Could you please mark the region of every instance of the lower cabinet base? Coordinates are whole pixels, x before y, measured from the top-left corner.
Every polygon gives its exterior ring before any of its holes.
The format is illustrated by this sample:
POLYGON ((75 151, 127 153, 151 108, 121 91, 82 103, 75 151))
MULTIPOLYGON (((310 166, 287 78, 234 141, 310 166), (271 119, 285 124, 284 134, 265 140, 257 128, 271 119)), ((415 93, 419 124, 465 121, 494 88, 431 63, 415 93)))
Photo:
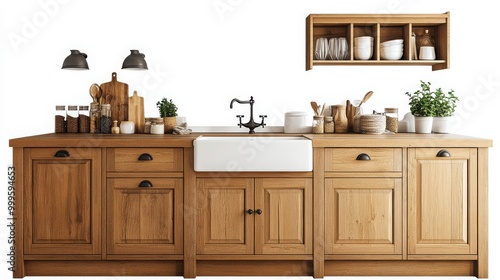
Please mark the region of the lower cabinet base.
MULTIPOLYGON (((183 261, 144 261, 140 260, 128 261, 40 261, 25 261, 25 276, 183 276, 183 261)), ((396 261, 392 260, 384 261, 351 261, 331 260, 325 262, 324 271, 326 276, 473 276, 477 275, 477 261, 458 260, 452 261, 396 261)), ((285 260, 281 261, 235 260, 207 260, 203 261, 199 260, 196 264, 197 276, 313 276, 313 262, 308 260, 285 260)))
POLYGON ((308 276, 313 275, 313 261, 290 261, 285 261, 197 261, 197 275, 200 276, 308 276))
POLYGON ((183 276, 183 261, 25 261, 25 272, 26 276, 183 276))
POLYGON ((325 276, 476 276, 476 261, 437 261, 433 260, 431 261, 325 261, 325 276))

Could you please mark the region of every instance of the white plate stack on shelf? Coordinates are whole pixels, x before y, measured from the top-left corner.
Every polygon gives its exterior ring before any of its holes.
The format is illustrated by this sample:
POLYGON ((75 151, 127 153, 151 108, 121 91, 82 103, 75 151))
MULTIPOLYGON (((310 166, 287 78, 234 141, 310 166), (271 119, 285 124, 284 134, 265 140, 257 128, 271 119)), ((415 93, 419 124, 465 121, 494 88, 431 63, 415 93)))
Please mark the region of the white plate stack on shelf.
POLYGON ((365 114, 360 116, 360 128, 362 133, 367 134, 381 134, 385 132, 386 124, 386 117, 385 115, 373 114, 365 114))
POLYGON ((393 40, 387 41, 380 43, 380 56, 382 60, 399 60, 401 59, 403 55, 404 45, 404 40, 402 39, 397 39, 393 40))
POLYGON ((362 36, 354 38, 354 56, 356 60, 370 60, 373 54, 373 46, 374 38, 370 36, 362 36))

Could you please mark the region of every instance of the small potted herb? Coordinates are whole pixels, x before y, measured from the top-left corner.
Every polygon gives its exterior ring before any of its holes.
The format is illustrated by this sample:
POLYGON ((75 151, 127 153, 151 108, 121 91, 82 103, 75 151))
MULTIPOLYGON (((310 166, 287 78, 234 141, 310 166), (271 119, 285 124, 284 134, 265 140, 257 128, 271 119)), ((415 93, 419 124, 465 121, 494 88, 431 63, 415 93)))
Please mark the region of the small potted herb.
POLYGON ((434 93, 434 113, 433 126, 432 131, 435 133, 449 133, 449 124, 451 121, 457 105, 456 103, 459 101, 458 97, 454 95, 454 90, 450 89, 447 93, 443 92, 441 88, 438 88, 434 93))
POLYGON ((177 115, 177 110, 178 110, 177 106, 173 103, 172 99, 168 100, 167 98, 163 98, 162 100, 157 102, 157 104, 156 104, 160 114, 160 117, 164 119, 165 134, 166 133, 172 133, 177 121, 176 119, 177 115))
POLYGON ((409 97, 409 102, 410 110, 412 114, 415 118, 415 133, 431 133, 432 129, 433 117, 435 113, 435 106, 434 95, 430 88, 430 83, 428 83, 421 81, 421 88, 413 93, 406 92, 405 94, 409 97))

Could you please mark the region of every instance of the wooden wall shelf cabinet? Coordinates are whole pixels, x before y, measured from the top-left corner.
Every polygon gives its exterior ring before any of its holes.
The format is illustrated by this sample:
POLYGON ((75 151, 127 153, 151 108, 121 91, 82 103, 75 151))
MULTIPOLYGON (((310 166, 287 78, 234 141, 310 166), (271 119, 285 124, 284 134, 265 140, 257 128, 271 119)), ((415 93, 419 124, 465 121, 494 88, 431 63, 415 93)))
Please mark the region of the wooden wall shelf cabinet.
POLYGON ((310 14, 306 20, 306 70, 310 70, 315 66, 326 65, 330 66, 347 65, 406 65, 411 66, 424 65, 431 66, 433 70, 449 69, 450 65, 450 12, 442 14, 310 14), (316 42, 318 38, 337 38, 345 37, 348 43, 349 53, 349 58, 345 60, 320 60, 315 58, 316 42), (412 53, 418 53, 419 45, 415 51, 411 43, 413 32, 417 37, 417 43, 419 36, 424 34, 427 29, 434 40, 436 56, 436 60, 419 60, 412 57, 412 53), (380 43, 396 39, 404 39, 403 57, 399 60, 382 60, 380 53, 380 43), (360 36, 370 36, 374 38, 372 58, 368 60, 356 60, 354 54, 354 38, 360 36))
POLYGON ((15 173, 15 256, 14 277, 39 276, 182 276, 189 279, 198 276, 333 276, 467 276, 488 277, 488 148, 492 146, 491 140, 448 134, 430 135, 401 133, 392 135, 306 135, 313 143, 313 172, 194 172, 193 140, 200 135, 108 135, 76 135, 48 134, 11 140, 15 173))

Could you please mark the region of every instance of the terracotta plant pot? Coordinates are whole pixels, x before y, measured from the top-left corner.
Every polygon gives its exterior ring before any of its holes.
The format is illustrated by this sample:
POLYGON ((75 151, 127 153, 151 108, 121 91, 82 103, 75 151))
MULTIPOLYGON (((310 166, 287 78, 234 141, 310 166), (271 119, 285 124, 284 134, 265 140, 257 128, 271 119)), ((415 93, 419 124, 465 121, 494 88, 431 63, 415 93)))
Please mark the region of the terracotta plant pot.
POLYGON ((164 119, 163 117, 164 123, 165 132, 166 134, 170 134, 172 133, 174 128, 177 124, 177 118, 175 117, 165 117, 164 119))

